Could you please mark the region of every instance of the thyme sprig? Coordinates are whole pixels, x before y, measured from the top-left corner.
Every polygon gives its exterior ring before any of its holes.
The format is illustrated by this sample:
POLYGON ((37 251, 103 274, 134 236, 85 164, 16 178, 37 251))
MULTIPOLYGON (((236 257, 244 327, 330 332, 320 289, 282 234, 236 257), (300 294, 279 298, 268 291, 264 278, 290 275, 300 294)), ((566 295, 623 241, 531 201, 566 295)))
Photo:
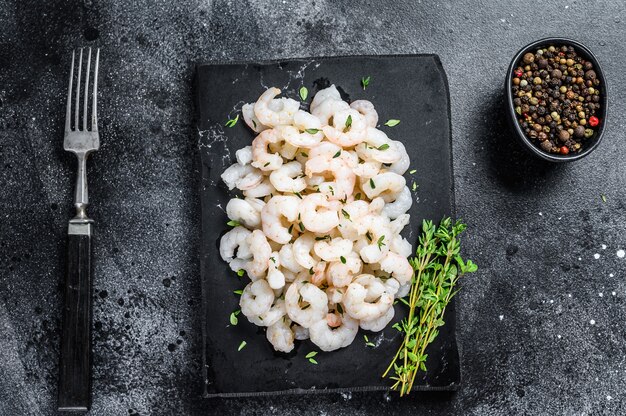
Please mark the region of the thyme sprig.
POLYGON ((408 304, 409 316, 393 326, 404 335, 403 342, 382 377, 388 377, 395 382, 390 389, 400 391, 400 396, 409 394, 418 373, 426 370, 427 348, 439 334, 438 328, 445 324, 443 319, 447 305, 459 290, 454 288, 458 281, 464 274, 475 272, 478 267, 470 260, 464 261, 460 255, 460 234, 466 229, 466 225, 459 221, 454 224, 450 218, 444 218, 437 227, 430 221, 424 220, 416 256, 409 260, 414 270, 408 304), (393 368, 395 376, 389 375, 393 368))

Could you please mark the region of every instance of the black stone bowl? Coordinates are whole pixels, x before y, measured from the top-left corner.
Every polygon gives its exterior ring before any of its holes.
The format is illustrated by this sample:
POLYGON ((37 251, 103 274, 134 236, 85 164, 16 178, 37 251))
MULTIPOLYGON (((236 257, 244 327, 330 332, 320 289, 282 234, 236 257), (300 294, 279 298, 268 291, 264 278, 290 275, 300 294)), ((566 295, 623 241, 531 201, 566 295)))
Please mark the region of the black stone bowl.
POLYGON ((556 37, 552 37, 536 41, 525 46, 514 56, 509 66, 505 82, 505 92, 507 103, 507 117, 509 124, 515 135, 524 148, 534 155, 544 160, 552 162, 566 162, 578 160, 588 155, 599 145, 606 127, 608 111, 607 88, 606 78, 596 57, 586 46, 574 40, 556 37), (537 49, 550 46, 573 46, 578 54, 587 60, 593 63, 596 75, 600 82, 600 101, 601 107, 595 116, 600 119, 600 123, 593 136, 585 140, 582 151, 565 155, 554 154, 546 152, 540 148, 527 137, 519 124, 514 108, 512 92, 512 82, 514 70, 518 65, 525 53, 530 52, 535 53, 537 49))

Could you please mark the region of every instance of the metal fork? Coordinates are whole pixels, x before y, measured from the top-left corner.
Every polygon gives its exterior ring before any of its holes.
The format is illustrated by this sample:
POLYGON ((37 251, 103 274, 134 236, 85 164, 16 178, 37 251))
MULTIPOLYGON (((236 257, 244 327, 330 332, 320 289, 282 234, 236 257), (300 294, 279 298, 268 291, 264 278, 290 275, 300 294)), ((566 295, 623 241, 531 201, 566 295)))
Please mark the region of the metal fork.
POLYGON ((64 140, 64 149, 75 154, 78 161, 77 175, 75 189, 75 216, 69 221, 68 238, 67 267, 64 292, 65 296, 63 312, 59 374, 58 407, 59 411, 87 411, 90 405, 91 387, 90 377, 91 335, 91 277, 92 273, 91 250, 93 231, 93 220, 87 216, 88 196, 86 169, 86 161, 90 153, 99 149, 99 137, 97 121, 97 90, 99 55, 99 49, 96 50, 93 74, 91 117, 91 125, 88 124, 89 91, 92 59, 92 52, 90 47, 86 54, 86 68, 82 69, 84 49, 80 49, 76 79, 74 84, 74 74, 76 51, 73 51, 67 100, 64 140), (84 72, 85 77, 82 95, 82 124, 79 116, 81 105, 81 78, 84 72), (74 113, 72 117, 72 102, 74 85, 75 86, 74 113))

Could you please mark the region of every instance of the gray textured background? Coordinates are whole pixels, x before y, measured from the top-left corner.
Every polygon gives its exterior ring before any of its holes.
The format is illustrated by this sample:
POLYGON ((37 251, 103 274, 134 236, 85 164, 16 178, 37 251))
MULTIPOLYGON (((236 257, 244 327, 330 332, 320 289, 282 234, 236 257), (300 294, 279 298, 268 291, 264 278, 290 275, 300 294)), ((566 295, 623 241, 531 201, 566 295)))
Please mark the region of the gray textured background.
POLYGON ((94 317, 94 415, 155 414, 394 414, 398 413, 480 415, 541 414, 626 414, 625 261, 616 257, 616 249, 626 248, 624 137, 625 12, 621 2, 409 1, 386 4, 376 1, 189 1, 0 1, 0 278, 0 415, 53 414, 55 405, 61 284, 64 264, 64 230, 70 214, 74 163, 62 150, 63 109, 70 49, 84 44, 102 47, 101 112, 102 149, 90 162, 91 212, 97 223, 94 317), (459 340, 463 353, 463 388, 451 397, 428 395, 403 400, 378 394, 227 400, 201 400, 197 174, 192 99, 193 63, 197 61, 270 59, 321 55, 409 53, 438 52, 448 74, 451 92, 458 214, 471 226, 463 249, 482 269, 466 281, 459 302, 459 340), (584 160, 567 166, 551 166, 528 159, 512 142, 503 122, 502 86, 509 57, 527 42, 549 35, 569 36, 587 44, 602 62, 610 84, 610 124, 599 150, 584 160))

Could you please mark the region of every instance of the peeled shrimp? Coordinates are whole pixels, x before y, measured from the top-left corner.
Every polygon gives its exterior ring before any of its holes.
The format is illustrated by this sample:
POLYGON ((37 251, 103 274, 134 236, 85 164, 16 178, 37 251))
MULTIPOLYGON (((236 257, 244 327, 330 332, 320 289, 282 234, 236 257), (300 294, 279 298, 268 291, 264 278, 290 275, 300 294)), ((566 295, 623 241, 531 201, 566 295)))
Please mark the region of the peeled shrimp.
POLYGON ((401 215, 406 213, 411 207, 413 202, 412 195, 408 187, 405 186, 395 198, 395 201, 387 203, 383 208, 383 212, 391 219, 395 219, 401 215))
POLYGON ((341 325, 337 328, 332 329, 329 327, 326 319, 321 320, 310 326, 309 331, 311 341, 323 351, 333 351, 347 346, 351 344, 356 336, 359 328, 359 324, 357 320, 353 319, 347 315, 343 315, 341 325))
POLYGON ((351 283, 348 287, 344 296, 343 301, 347 314, 356 319, 361 320, 370 320, 378 318, 384 315, 391 306, 392 308, 393 297, 384 291, 376 301, 368 302, 366 299, 367 293, 367 289, 359 283, 351 283))
POLYGON ((353 109, 359 112, 364 118, 368 127, 375 128, 378 123, 378 114, 373 105, 370 101, 366 100, 356 100, 351 103, 350 106, 353 109))
POLYGON ((323 126, 324 134, 329 141, 343 147, 351 147, 363 142, 366 138, 367 134, 367 125, 365 120, 358 111, 351 109, 336 111, 333 116, 332 126, 323 126))
POLYGON ((279 259, 280 263, 283 268, 288 270, 293 273, 298 273, 302 271, 303 267, 297 261, 294 255, 293 246, 292 244, 286 244, 281 247, 279 254, 279 259))
POLYGON ((388 171, 393 172, 397 174, 402 175, 407 171, 410 165, 410 159, 403 143, 399 141, 392 141, 393 146, 400 155, 400 159, 393 163, 388 167, 388 171))
POLYGON ((334 84, 330 86, 317 92, 313 98, 310 107, 311 112, 317 108, 321 103, 329 99, 335 101, 342 101, 341 96, 339 92, 334 84))
POLYGON ((283 192, 295 193, 303 191, 307 186, 305 179, 301 177, 303 173, 302 166, 298 161, 293 161, 283 165, 279 168, 271 173, 269 177, 270 181, 276 190, 283 192))
POLYGON ((359 325, 362 329, 375 332, 379 332, 385 328, 393 318, 395 314, 395 310, 393 306, 388 308, 386 312, 380 317, 368 320, 360 320, 359 325))
POLYGON ((269 244, 265 235, 261 230, 255 230, 247 237, 246 241, 248 244, 253 255, 253 260, 247 263, 245 269, 252 280, 261 279, 268 268, 269 264, 268 264, 272 251, 270 244, 269 244))
POLYGON ((268 126, 263 125, 256 116, 254 112, 254 104, 244 104, 242 108, 242 114, 245 122, 254 132, 259 133, 264 130, 268 129, 268 126))
POLYGON ((221 178, 228 187, 230 191, 236 187, 241 190, 245 191, 254 188, 262 182, 263 178, 262 172, 250 165, 242 165, 238 163, 235 163, 228 168, 222 173, 221 178))
POLYGON ((298 111, 300 105, 299 102, 289 98, 282 98, 276 99, 275 97, 281 93, 281 90, 277 88, 268 88, 260 97, 254 105, 254 112, 258 120, 264 125, 270 127, 274 127, 278 125, 288 125, 292 123, 294 114, 298 111))
POLYGON ((266 335, 267 339, 272 345, 276 351, 284 352, 287 353, 293 350, 294 346, 294 334, 290 327, 291 321, 283 318, 278 320, 277 322, 267 328, 266 335))
POLYGON ((354 277, 360 273, 363 265, 362 261, 357 255, 353 254, 346 257, 346 264, 341 261, 331 263, 328 268, 327 275, 327 279, 334 287, 344 287, 349 285, 352 281, 354 277))
POLYGON ((313 249, 315 241, 313 236, 308 233, 303 234, 294 241, 292 250, 293 256, 297 263, 305 269, 310 269, 315 266, 317 262, 311 255, 311 250, 313 249))
POLYGON ((240 149, 235 152, 235 156, 237 161, 240 165, 248 165, 252 160, 252 148, 251 146, 247 146, 240 149))
POLYGON ((307 175, 319 174, 325 172, 331 172, 335 180, 331 182, 324 182, 319 185, 319 191, 330 199, 337 200, 345 199, 352 194, 355 185, 356 177, 352 169, 343 158, 336 157, 317 156, 308 160, 305 167, 307 175))
POLYGON ((332 261, 339 261, 341 257, 347 257, 352 251, 353 244, 351 240, 340 238, 333 238, 335 239, 317 241, 314 245, 314 250, 315 254, 325 261, 331 262, 332 261))
POLYGON ((388 251, 391 237, 393 236, 389 227, 389 220, 382 216, 369 214, 360 219, 357 225, 360 234, 366 236, 369 243, 360 249, 359 253, 364 262, 369 263, 376 263, 380 261, 388 251))
POLYGON ((310 148, 320 143, 324 137, 321 121, 313 115, 300 109, 294 116, 293 122, 295 127, 292 128, 285 131, 283 136, 287 142, 297 147, 310 148))
POLYGON ((364 180, 361 186, 368 198, 372 199, 380 195, 391 196, 392 198, 402 191, 405 186, 406 182, 405 178, 402 176, 392 172, 384 172, 368 180, 364 180))
POLYGON ((338 201, 329 201, 323 194, 312 194, 304 197, 300 204, 301 221, 307 230, 318 233, 327 233, 339 224, 339 216, 337 212, 340 208, 338 201))
POLYGON ((311 113, 318 118, 321 122, 323 126, 328 126, 331 122, 337 112, 345 111, 350 109, 349 105, 345 102, 340 100, 328 99, 323 101, 317 106, 311 109, 311 113))
POLYGON ((273 196, 266 204, 263 208, 261 213, 262 225, 263 231, 268 238, 280 244, 285 244, 291 241, 292 236, 284 222, 283 217, 289 223, 295 221, 298 215, 299 202, 299 198, 295 196, 273 196))
POLYGON ((250 283, 243 290, 240 300, 240 305, 242 314, 249 318, 262 315, 269 311, 274 301, 274 294, 266 280, 258 280, 250 283))
POLYGON ((291 320, 306 328, 310 328, 314 323, 324 319, 328 311, 328 299, 325 293, 313 284, 296 280, 288 289, 285 295, 285 301, 287 313, 291 320), (305 302, 307 305, 300 305, 305 302))
POLYGON ((241 226, 237 226, 222 236, 220 240, 220 244, 219 248, 220 254, 223 260, 229 263, 235 258, 235 251, 237 251, 237 257, 243 260, 249 259, 252 256, 248 245, 245 240, 252 234, 249 230, 241 226))
POLYGON ((393 252, 388 252, 380 262, 381 269, 391 274, 400 284, 404 284, 408 283, 413 275, 413 269, 407 259, 407 258, 393 252))
POLYGON ((261 132, 252 142, 252 153, 253 159, 252 166, 260 169, 263 171, 271 171, 279 168, 283 163, 283 159, 279 153, 269 153, 268 148, 270 144, 277 144, 282 140, 276 129, 269 129, 261 132))
POLYGON ((273 186, 268 179, 264 179, 260 184, 253 188, 243 192, 244 196, 252 198, 259 198, 267 196, 272 194, 276 192, 275 188, 273 186))
POLYGON ((244 199, 232 198, 227 204, 226 209, 226 213, 229 219, 236 221, 248 228, 254 229, 259 227, 261 223, 261 216, 259 211, 256 206, 247 199, 249 198, 244 199))
POLYGON ((276 323, 286 315, 285 303, 283 299, 277 298, 268 311, 258 316, 246 316, 250 322, 258 326, 264 326, 268 327, 276 323))
POLYGON ((411 256, 412 252, 412 245, 404 238, 400 235, 395 235, 391 241, 390 250, 391 251, 405 258, 411 256))

